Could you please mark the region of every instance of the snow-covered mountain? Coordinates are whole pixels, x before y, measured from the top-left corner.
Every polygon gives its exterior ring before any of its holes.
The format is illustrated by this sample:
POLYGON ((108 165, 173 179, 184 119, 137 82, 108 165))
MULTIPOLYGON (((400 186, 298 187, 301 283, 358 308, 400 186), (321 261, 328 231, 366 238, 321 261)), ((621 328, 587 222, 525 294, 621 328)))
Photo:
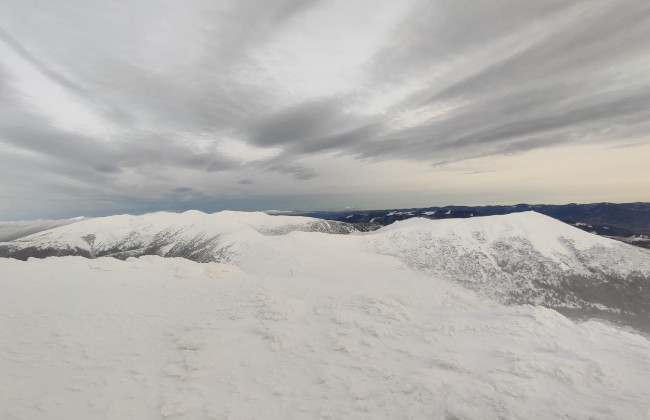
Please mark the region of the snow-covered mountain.
POLYGON ((210 214, 190 210, 184 213, 157 213, 140 216, 121 215, 87 220, 45 231, 10 242, 0 244, 0 256, 19 258, 77 255, 89 257, 111 256, 121 259, 146 255, 186 258, 198 262, 218 262, 236 265, 258 275, 298 270, 305 252, 324 255, 326 248, 334 244, 340 252, 348 247, 364 247, 376 252, 398 258, 402 263, 423 273, 453 281, 503 303, 542 305, 577 317, 598 317, 650 331, 650 251, 587 233, 546 216, 533 212, 465 219, 432 220, 417 218, 400 221, 376 231, 361 233, 351 224, 296 216, 271 216, 263 213, 225 212, 210 214))
POLYGON ((411 219, 399 222, 382 229, 372 239, 379 252, 395 256, 411 266, 431 274, 452 280, 508 304, 534 304, 556 309, 565 314, 582 317, 597 317, 627 324, 650 332, 650 251, 588 233, 533 211, 500 216, 430 221, 423 219, 411 219))
POLYGON ((0 221, 0 242, 10 241, 29 235, 46 230, 78 222, 88 218, 83 217, 75 217, 77 218, 63 219, 44 219, 28 221, 0 221))
POLYGON ((455 206, 397 209, 371 210, 350 210, 328 211, 295 212, 291 214, 354 223, 372 222, 379 225, 386 226, 398 221, 417 217, 437 220, 444 219, 467 218, 509 214, 530 211, 546 215, 588 232, 622 241, 633 245, 650 249, 650 203, 637 202, 633 203, 605 203, 553 205, 537 204, 498 205, 486 206, 455 206))
POLYGON ((636 305, 648 307, 648 251, 597 237, 535 213, 473 219, 436 221, 415 218, 372 232, 354 232, 349 225, 328 224, 312 219, 229 212, 209 215, 193 212, 109 217, 77 222, 1 245, 12 255, 111 254, 120 258, 70 256, 23 261, 0 257, 0 419, 45 420, 54 418, 121 419, 333 418, 548 419, 647 419, 650 412, 650 341, 642 334, 594 320, 576 322, 543 305, 587 311, 600 304, 606 314, 628 311, 622 321, 639 324, 644 316, 636 305), (188 258, 162 258, 179 252, 188 258))
POLYGON ((26 236, 11 242, 0 243, 0 257, 9 257, 21 259, 32 257, 63 256, 83 256, 92 258, 106 256, 123 259, 145 255, 158 255, 168 257, 183 257, 199 262, 230 262, 238 256, 237 248, 245 247, 250 238, 259 235, 271 236, 284 234, 294 231, 319 232, 338 234, 346 234, 360 230, 356 225, 340 222, 303 217, 269 216, 264 213, 226 211, 212 214, 208 214, 198 211, 189 211, 182 213, 159 212, 140 216, 120 215, 92 219, 26 236))

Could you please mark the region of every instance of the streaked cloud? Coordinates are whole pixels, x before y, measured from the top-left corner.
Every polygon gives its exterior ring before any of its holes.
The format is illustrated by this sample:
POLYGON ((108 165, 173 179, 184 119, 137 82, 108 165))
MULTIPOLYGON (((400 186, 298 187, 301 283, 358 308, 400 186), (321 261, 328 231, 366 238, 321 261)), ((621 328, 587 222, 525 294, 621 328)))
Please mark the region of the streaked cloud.
MULTIPOLYGON (((620 167, 612 176, 624 182, 612 194, 631 183, 626 163, 649 144, 650 78, 650 4, 644 0, 496 1, 332 1, 192 0, 187 2, 142 0, 124 3, 65 0, 59 2, 6 0, 0 7, 0 199, 0 219, 20 218, 26 208, 35 216, 58 217, 109 210, 138 212, 158 208, 224 208, 236 201, 244 208, 262 208, 270 204, 310 203, 312 208, 328 207, 333 197, 355 192, 373 207, 377 202, 369 193, 403 203, 443 189, 432 182, 458 169, 457 175, 472 174, 471 180, 509 170, 504 162, 547 149, 561 155, 566 148, 585 147, 583 156, 605 156, 597 150, 628 146, 618 156, 620 167)), ((575 174, 570 180, 561 171, 553 182, 562 184, 555 195, 533 182, 525 195, 513 191, 510 201, 554 201, 577 190, 592 173, 575 174)), ((445 189, 459 187, 458 205, 480 188, 489 197, 490 185, 473 186, 446 177, 445 189)), ((638 185, 650 180, 650 174, 637 171, 628 197, 645 200, 638 185)), ((609 199, 605 190, 592 201, 609 199)))

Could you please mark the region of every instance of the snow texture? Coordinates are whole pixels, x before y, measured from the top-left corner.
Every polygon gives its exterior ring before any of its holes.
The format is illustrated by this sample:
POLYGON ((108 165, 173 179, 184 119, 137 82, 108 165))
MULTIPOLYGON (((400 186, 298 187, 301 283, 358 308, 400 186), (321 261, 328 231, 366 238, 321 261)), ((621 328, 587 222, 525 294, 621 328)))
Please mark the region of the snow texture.
POLYGON ((351 418, 529 419, 533 418, 602 419, 641 419, 650 416, 650 342, 641 336, 593 321, 576 324, 551 309, 529 306, 501 306, 453 283, 424 276, 392 257, 373 253, 335 236, 296 232, 294 248, 304 251, 292 261, 261 261, 254 273, 220 263, 199 264, 185 259, 149 256, 123 261, 111 258, 86 259, 79 257, 20 260, 0 259, 0 328, 0 372, 0 418, 33 420, 60 418, 106 419, 351 418))
POLYGON ((413 268, 460 283, 504 303, 515 304, 527 303, 557 309, 567 314, 583 317, 596 317, 650 331, 650 251, 587 233, 551 218, 534 212, 525 212, 508 215, 446 220, 408 219, 383 228, 370 238, 379 252, 397 257, 413 268))

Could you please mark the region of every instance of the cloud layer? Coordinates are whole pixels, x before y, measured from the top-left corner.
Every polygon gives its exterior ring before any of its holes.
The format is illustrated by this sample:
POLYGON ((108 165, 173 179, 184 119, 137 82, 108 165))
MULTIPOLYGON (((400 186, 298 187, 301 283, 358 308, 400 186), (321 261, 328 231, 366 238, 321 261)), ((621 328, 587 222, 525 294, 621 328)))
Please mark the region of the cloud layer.
MULTIPOLYGON (((283 197, 355 192, 340 178, 367 179, 374 169, 399 162, 406 171, 430 171, 433 176, 447 166, 461 165, 458 174, 493 172, 500 157, 579 145, 607 147, 631 145, 630 156, 649 143, 650 79, 650 4, 645 0, 521 1, 332 1, 194 0, 185 2, 142 0, 124 3, 72 0, 54 2, 7 0, 0 7, 0 183, 4 204, 0 205, 0 218, 20 218, 25 211, 35 216, 74 215, 74 211, 91 213, 208 206, 238 202, 242 208, 260 208, 283 197), (480 162, 480 167, 465 168, 463 162, 480 162)), ((380 170, 385 176, 359 184, 359 191, 381 194, 384 185, 417 194, 418 186, 413 178, 390 183, 401 175, 380 170)), ((431 193, 423 179, 419 191, 431 193)), ((325 207, 316 198, 311 207, 325 207)))

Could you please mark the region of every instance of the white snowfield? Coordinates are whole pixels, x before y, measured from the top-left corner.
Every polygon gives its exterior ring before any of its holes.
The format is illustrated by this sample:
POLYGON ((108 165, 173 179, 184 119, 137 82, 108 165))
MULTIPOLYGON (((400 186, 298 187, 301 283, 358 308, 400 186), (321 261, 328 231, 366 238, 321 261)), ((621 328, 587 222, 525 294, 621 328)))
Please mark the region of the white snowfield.
POLYGON ((30 240, 50 243, 95 234, 95 244, 139 231, 143 237, 170 228, 180 237, 202 231, 209 220, 221 244, 230 248, 227 263, 197 263, 186 259, 145 256, 124 261, 112 258, 54 257, 24 261, 0 258, 0 419, 303 419, 307 418, 438 419, 650 419, 650 341, 643 336, 595 321, 577 323, 548 308, 526 305, 504 306, 435 273, 431 251, 456 249, 444 238, 482 237, 454 242, 495 259, 494 248, 484 244, 519 244, 523 234, 537 249, 525 251, 562 264, 573 253, 604 249, 611 254, 641 259, 649 254, 626 254, 627 247, 580 231, 548 220, 533 213, 466 220, 474 225, 453 221, 408 220, 376 232, 341 235, 301 231, 314 224, 312 219, 228 212, 211 215, 194 212, 177 215, 116 216, 79 222, 31 236, 30 240))

